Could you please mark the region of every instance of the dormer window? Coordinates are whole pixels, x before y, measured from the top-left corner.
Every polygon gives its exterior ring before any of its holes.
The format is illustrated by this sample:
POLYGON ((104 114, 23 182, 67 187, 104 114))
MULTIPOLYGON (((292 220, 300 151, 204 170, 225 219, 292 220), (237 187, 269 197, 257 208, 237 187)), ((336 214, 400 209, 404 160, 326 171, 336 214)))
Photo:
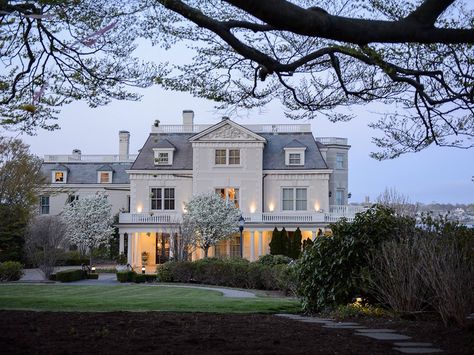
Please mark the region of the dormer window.
POLYGON ((108 184, 112 183, 113 173, 114 172, 113 168, 109 164, 105 164, 97 169, 97 183, 102 184, 108 184))
POLYGON ((158 156, 156 159, 156 163, 159 165, 169 165, 169 153, 167 152, 160 152, 159 151, 158 156))
POLYGON ((97 182, 102 183, 111 183, 112 177, 112 176, 111 172, 99 172, 98 177, 99 181, 97 182))
POLYGON ((299 153, 289 153, 289 165, 301 165, 301 154, 299 153))
POLYGON ((161 165, 159 166, 166 165, 173 165, 173 157, 175 149, 174 145, 167 140, 168 139, 162 139, 164 140, 160 140, 155 148, 153 148, 154 154, 154 165, 161 165))
POLYGON ((65 181, 65 173, 61 171, 55 171, 54 174, 54 182, 57 183, 64 183, 65 181))
POLYGON ((52 168, 51 180, 53 184, 63 184, 67 183, 67 179, 68 169, 62 166, 58 166, 53 169, 52 168))
POLYGON ((297 140, 295 139, 290 142, 284 146, 285 158, 285 166, 305 166, 305 154, 306 146, 297 140))

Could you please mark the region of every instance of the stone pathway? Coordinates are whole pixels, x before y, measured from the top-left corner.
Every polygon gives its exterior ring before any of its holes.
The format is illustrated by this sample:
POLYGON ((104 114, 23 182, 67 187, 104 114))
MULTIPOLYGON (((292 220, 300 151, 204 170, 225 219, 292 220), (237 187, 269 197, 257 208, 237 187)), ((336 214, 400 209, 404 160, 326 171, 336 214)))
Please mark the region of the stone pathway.
POLYGON ((393 341, 393 350, 403 353, 420 354, 426 354, 443 352, 442 350, 434 347, 432 343, 407 341, 412 337, 396 333, 396 331, 391 329, 369 329, 357 323, 349 322, 337 322, 332 319, 313 317, 308 317, 292 314, 276 314, 276 316, 282 317, 302 322, 321 324, 323 328, 338 329, 351 329, 355 330, 355 335, 367 337, 381 341, 393 341))

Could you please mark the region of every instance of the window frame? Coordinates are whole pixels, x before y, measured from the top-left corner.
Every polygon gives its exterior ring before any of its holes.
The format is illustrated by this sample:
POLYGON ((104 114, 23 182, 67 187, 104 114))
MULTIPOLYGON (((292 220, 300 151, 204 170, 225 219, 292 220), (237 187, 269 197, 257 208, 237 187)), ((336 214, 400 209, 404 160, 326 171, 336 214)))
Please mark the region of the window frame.
POLYGON ((240 208, 240 188, 238 187, 216 187, 214 190, 216 194, 217 194, 221 197, 227 201, 232 201, 237 208, 240 208), (234 197, 232 200, 230 193, 231 188, 232 189, 234 190, 234 197))
POLYGON ((344 204, 345 200, 344 196, 345 192, 345 189, 338 188, 336 189, 335 198, 335 204, 339 206, 345 205, 344 204))
POLYGON ((291 153, 288 153, 288 165, 303 165, 301 164, 302 158, 302 154, 300 153, 292 152, 294 153, 289 152, 291 153), (296 159, 294 158, 297 157, 297 162, 293 161, 292 163, 292 159, 296 159))
POLYGON ((341 153, 336 153, 335 168, 339 170, 341 170, 345 169, 345 163, 344 165, 345 159, 345 155, 341 153))
POLYGON ((157 152, 158 156, 158 157, 155 158, 156 165, 170 165, 169 163, 170 159, 170 155, 169 152, 157 152), (166 156, 166 160, 165 158, 166 156))
POLYGON ((101 184, 108 184, 112 183, 112 172, 110 171, 98 171, 98 183, 101 184), (107 181, 102 181, 102 174, 107 174, 107 181))
POLYGON ((42 215, 46 215, 50 214, 50 196, 48 195, 42 195, 40 196, 39 213, 42 215), (47 204, 42 202, 47 201, 47 204), (46 213, 45 211, 46 208, 46 213))
POLYGON ((308 187, 290 187, 286 186, 281 188, 281 211, 286 212, 295 212, 308 211, 308 187), (298 198, 298 191, 304 191, 304 199, 298 198), (289 196, 287 192, 285 195, 285 191, 291 191, 289 196), (291 204, 291 208, 289 208, 289 204, 291 204), (300 202, 300 205, 297 203, 300 202))
POLYGON ((67 171, 63 170, 53 170, 52 173, 52 183, 55 184, 65 184, 67 181, 67 171), (62 174, 62 180, 57 180, 57 176, 58 174, 62 174))
POLYGON ((175 187, 150 187, 150 211, 176 211, 176 191, 175 187))
POLYGON ((241 166, 241 148, 214 148, 214 167, 232 167, 241 166), (222 154, 218 157, 218 152, 222 154), (235 154, 231 157, 231 152, 235 154))

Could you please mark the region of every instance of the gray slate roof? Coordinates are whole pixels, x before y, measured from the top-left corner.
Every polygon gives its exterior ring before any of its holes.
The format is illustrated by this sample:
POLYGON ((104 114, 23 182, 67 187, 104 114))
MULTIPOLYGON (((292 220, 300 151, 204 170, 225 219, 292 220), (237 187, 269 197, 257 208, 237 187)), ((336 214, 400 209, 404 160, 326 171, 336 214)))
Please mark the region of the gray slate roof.
POLYGON ((293 139, 293 140, 284 146, 284 148, 307 148, 306 146, 296 139, 293 139))
MULTIPOLYGON (((313 137, 312 133, 308 132, 306 133, 280 133, 276 135, 269 133, 258 133, 267 140, 263 153, 263 170, 294 170, 317 169, 328 169, 326 164, 313 137), (305 166, 285 166, 285 160, 284 147, 295 145, 296 143, 298 147, 306 147, 305 154, 305 166)), ((193 170, 193 157, 192 144, 187 140, 194 134, 180 133, 171 133, 167 134, 161 133, 151 133, 130 170, 193 170), (155 166, 153 148, 157 148, 166 141, 176 148, 174 152, 173 162, 173 166, 155 166)))
POLYGON ((155 148, 161 148, 172 149, 174 148, 175 150, 175 146, 166 139, 160 139, 158 142, 158 143, 155 148))
POLYGON ((260 135, 267 139, 267 143, 265 146, 263 153, 263 170, 296 170, 319 169, 328 169, 328 167, 322 156, 311 132, 305 133, 280 133, 276 135, 269 133, 261 133, 260 135), (302 166, 285 166, 285 159, 284 148, 288 146, 293 140, 297 140, 301 144, 306 147, 305 154, 305 164, 302 166))
POLYGON ((193 158, 192 145, 188 140, 193 134, 174 133, 164 134, 151 133, 148 138, 131 168, 133 170, 192 170, 193 158), (167 166, 163 165, 158 167, 154 165, 154 155, 153 148, 157 148, 161 145, 166 144, 165 141, 172 145, 176 149, 173 154, 173 166, 167 166))
MULTIPOLYGON (((103 167, 104 167, 104 163, 74 162, 72 163, 61 163, 60 165, 68 169, 67 184, 97 184, 97 171, 103 167)), ((113 170, 112 180, 112 184, 129 184, 129 178, 126 170, 130 169, 131 163, 108 163, 107 166, 113 170)), ((48 182, 51 182, 51 171, 59 164, 55 163, 43 163, 41 169, 41 170, 46 177, 48 182)))

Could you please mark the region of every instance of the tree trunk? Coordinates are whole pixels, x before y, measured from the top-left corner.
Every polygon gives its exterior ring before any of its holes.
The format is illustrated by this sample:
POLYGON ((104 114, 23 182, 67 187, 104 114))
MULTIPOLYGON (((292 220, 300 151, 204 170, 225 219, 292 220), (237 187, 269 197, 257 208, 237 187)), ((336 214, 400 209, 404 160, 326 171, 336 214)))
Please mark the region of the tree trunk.
POLYGON ((94 249, 90 248, 90 267, 92 267, 92 256, 93 250, 94 249))
POLYGON ((209 246, 207 246, 203 248, 204 250, 204 255, 205 253, 204 258, 208 258, 208 254, 209 246))

